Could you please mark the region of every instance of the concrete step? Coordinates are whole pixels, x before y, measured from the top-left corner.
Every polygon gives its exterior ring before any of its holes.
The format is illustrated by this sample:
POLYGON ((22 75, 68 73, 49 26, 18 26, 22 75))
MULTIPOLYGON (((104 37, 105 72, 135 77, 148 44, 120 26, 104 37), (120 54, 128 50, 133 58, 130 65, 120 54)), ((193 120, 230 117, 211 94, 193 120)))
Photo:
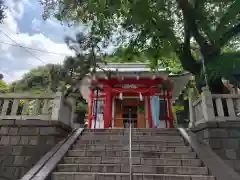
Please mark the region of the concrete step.
MULTIPOLYGON (((153 151, 170 152, 174 152, 183 153, 192 152, 192 151, 191 147, 185 146, 175 146, 177 147, 171 146, 164 146, 148 145, 142 146, 136 145, 134 145, 131 147, 132 151, 153 151)), ((120 150, 118 151, 125 150, 129 150, 129 145, 98 145, 80 144, 78 145, 74 145, 72 149, 75 150, 104 150, 102 151, 109 150, 120 150)))
MULTIPOLYGON (((166 159, 160 158, 146 158, 136 157, 132 157, 132 164, 135 165, 145 165, 152 166, 150 165, 169 166, 185 166, 198 167, 202 166, 202 161, 198 159, 178 159, 164 158, 166 159)), ((63 161, 61 162, 64 164, 129 164, 129 158, 127 157, 64 157, 63 161)))
MULTIPOLYGON (((170 128, 163 129, 155 128, 133 128, 131 129, 132 133, 137 132, 148 132, 153 133, 158 132, 156 133, 163 132, 170 133, 175 132, 179 132, 178 129, 170 128)), ((96 133, 103 132, 120 132, 124 133, 129 132, 129 128, 111 128, 107 129, 85 129, 84 132, 89 132, 93 133, 98 132, 96 133)))
MULTIPOLYGON (((132 131, 132 135, 139 136, 143 135, 152 136, 160 136, 164 135, 171 136, 177 135, 178 136, 181 134, 177 131, 152 131, 154 132, 148 131, 132 131)), ((84 130, 83 135, 109 135, 107 136, 114 135, 120 135, 129 136, 129 130, 125 131, 113 131, 101 132, 97 131, 93 132, 88 132, 90 131, 86 132, 84 130)))
MULTIPOLYGON (((208 169, 205 167, 196 167, 168 166, 151 166, 139 165, 135 165, 133 166, 132 167, 132 171, 133 173, 164 174, 193 175, 208 175, 208 169)), ((127 173, 131 170, 129 170, 129 166, 125 164, 61 164, 57 166, 57 171, 60 172, 93 172, 112 173, 127 173)))
MULTIPOLYGON (((144 152, 136 151, 132 151, 132 155, 133 157, 137 157, 156 158, 175 158, 173 159, 180 158, 186 158, 191 159, 196 158, 196 153, 194 152, 183 153, 161 152, 150 152, 148 151, 144 152)), ((73 157, 90 156, 90 157, 92 156, 97 157, 95 156, 114 157, 127 157, 129 156, 129 152, 127 151, 93 151, 75 150, 71 150, 68 152, 68 156, 73 157)))
MULTIPOLYGON (((85 180, 129 180, 129 173, 95 173, 67 172, 54 172, 52 175, 51 180, 80 180, 78 179, 85 180)), ((134 173, 132 177, 132 180, 214 180, 216 179, 212 176, 191 175, 182 175, 162 174, 150 174, 134 173)))
MULTIPOLYGON (((113 145, 114 144, 125 145, 129 144, 129 140, 128 139, 118 140, 113 140, 103 139, 101 140, 78 140, 77 139, 76 144, 109 144, 113 145)), ((143 141, 137 140, 139 141, 132 141, 132 145, 147 144, 158 144, 156 145, 160 144, 163 145, 163 143, 166 147, 168 145, 175 146, 184 146, 185 144, 185 142, 183 141, 176 142, 166 141, 168 140, 164 141, 153 141, 149 140, 143 141)))
MULTIPOLYGON (((151 136, 144 135, 140 136, 132 136, 132 141, 159 141, 176 142, 182 142, 183 140, 184 139, 180 136, 151 136)), ((125 140, 129 140, 129 137, 127 136, 113 135, 109 136, 105 135, 83 135, 78 138, 81 140, 101 140, 105 141, 112 140, 120 140, 118 141, 125 140)))

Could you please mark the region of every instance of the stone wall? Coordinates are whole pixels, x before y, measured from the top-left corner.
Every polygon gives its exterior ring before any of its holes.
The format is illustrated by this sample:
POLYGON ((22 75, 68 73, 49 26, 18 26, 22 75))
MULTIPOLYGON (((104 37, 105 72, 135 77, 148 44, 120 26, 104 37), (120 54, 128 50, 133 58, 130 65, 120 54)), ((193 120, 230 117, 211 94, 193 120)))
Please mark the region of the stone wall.
POLYGON ((217 154, 229 165, 233 168, 239 173, 240 173, 240 122, 238 121, 227 121, 223 122, 209 122, 201 124, 200 124, 191 131, 195 132, 198 137, 206 142, 214 151, 217 154))
POLYGON ((19 180, 36 162, 58 142, 65 137, 71 130, 70 128, 57 121, 28 120, 0 120, 0 180, 19 180))

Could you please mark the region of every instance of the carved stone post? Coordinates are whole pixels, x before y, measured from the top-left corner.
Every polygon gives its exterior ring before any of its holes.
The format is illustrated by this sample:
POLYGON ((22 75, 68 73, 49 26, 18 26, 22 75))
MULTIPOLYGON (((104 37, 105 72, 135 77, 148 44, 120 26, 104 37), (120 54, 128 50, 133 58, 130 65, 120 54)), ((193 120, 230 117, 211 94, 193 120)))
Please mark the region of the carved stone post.
POLYGON ((55 97, 53 101, 53 105, 52 110, 51 120, 56 120, 56 121, 60 120, 60 113, 61 109, 63 106, 63 93, 61 92, 57 92, 55 97))
POLYGON ((194 112, 195 114, 193 107, 193 97, 194 95, 193 90, 191 87, 189 90, 189 123, 188 127, 190 128, 194 127, 196 118, 194 112))
POLYGON ((213 121, 215 120, 215 116, 213 102, 211 93, 207 87, 203 87, 202 90, 201 99, 202 97, 202 108, 203 116, 205 121, 213 121))
POLYGON ((71 105, 71 116, 70 121, 71 127, 75 127, 76 125, 74 122, 76 107, 76 102, 77 94, 70 94, 70 95, 67 100, 68 100, 71 105))

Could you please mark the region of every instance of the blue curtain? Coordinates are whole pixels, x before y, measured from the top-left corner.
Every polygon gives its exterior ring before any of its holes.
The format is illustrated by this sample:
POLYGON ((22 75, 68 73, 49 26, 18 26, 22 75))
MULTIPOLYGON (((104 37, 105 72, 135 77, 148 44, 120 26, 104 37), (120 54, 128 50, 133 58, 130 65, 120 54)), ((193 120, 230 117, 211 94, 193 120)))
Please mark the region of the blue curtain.
POLYGON ((153 124, 155 128, 157 128, 159 123, 160 109, 160 101, 159 96, 151 96, 150 98, 151 106, 152 114, 153 124))

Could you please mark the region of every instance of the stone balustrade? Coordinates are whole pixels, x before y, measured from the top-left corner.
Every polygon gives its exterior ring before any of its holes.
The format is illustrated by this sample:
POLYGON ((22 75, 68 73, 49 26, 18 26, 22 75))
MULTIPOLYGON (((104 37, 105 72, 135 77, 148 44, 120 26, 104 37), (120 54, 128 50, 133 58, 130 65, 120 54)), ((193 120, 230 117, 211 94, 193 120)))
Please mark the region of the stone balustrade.
POLYGON ((192 96, 190 96, 189 101, 190 122, 189 127, 196 135, 200 139, 204 141, 204 143, 211 147, 216 154, 224 160, 224 162, 234 169, 236 172, 240 173, 240 94, 211 94, 208 89, 204 88, 202 94, 196 99, 192 96))
POLYGON ((212 122, 233 121, 239 121, 240 119, 240 94, 211 94, 209 90, 205 88, 202 93, 198 98, 194 100, 191 97, 189 101, 190 117, 190 127, 193 127, 198 125, 199 124, 207 122, 212 122))
POLYGON ((63 98, 63 94, 60 92, 55 93, 38 94, 24 93, 12 93, 0 94, 0 120, 7 120, 11 119, 16 120, 50 120, 59 121, 67 125, 70 125, 73 114, 73 110, 74 106, 72 101, 63 98))

